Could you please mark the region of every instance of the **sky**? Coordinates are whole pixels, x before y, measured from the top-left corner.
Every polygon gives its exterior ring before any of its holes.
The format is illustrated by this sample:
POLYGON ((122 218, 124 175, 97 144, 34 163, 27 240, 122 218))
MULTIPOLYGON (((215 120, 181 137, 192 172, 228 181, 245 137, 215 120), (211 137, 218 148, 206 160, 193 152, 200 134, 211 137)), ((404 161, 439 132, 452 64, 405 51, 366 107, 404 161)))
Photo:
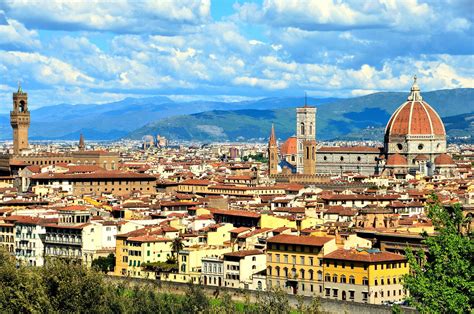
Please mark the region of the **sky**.
POLYGON ((421 90, 431 90, 474 86, 474 0, 423 0, 313 0, 268 0, 260 1, 210 0, 117 1, 0 0, 0 112, 10 110, 12 93, 20 82, 29 96, 30 108, 66 103, 75 104, 102 103, 120 100, 126 97, 143 97, 155 95, 165 95, 178 100, 195 100, 199 99, 235 101, 262 97, 301 96, 306 92, 310 97, 351 97, 382 91, 408 91, 416 73, 421 90))

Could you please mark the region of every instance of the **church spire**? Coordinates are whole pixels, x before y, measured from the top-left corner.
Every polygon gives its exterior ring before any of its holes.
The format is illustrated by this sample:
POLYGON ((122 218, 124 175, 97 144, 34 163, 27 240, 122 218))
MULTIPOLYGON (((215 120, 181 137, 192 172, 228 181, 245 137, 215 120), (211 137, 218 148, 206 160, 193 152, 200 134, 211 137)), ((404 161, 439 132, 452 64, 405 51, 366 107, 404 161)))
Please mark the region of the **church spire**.
POLYGON ((277 145, 276 140, 274 125, 272 122, 271 134, 270 135, 269 142, 269 146, 275 146, 277 145))
POLYGON ((80 136, 79 143, 78 147, 80 151, 84 151, 85 149, 85 143, 83 134, 81 132, 80 136))

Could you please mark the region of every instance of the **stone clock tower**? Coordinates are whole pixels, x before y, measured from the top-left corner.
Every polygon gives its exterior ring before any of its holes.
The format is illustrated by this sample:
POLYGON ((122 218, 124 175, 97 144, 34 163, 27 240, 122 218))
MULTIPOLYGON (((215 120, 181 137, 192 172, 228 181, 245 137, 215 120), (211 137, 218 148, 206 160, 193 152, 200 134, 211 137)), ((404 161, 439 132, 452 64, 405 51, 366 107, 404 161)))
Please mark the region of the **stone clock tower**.
POLYGON ((20 154, 23 149, 28 149, 28 131, 30 124, 30 113, 28 109, 28 97, 27 93, 23 92, 20 83, 19 85, 17 93, 13 93, 13 109, 10 113, 10 121, 13 131, 13 152, 15 155, 20 154))

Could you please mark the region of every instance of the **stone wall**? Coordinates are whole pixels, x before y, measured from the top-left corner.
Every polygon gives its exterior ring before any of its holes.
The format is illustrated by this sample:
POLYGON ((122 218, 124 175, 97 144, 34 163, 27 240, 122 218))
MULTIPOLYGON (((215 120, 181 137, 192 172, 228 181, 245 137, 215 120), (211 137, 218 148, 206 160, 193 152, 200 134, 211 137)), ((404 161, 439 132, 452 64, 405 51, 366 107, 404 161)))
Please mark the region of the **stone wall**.
MULTIPOLYGON (((320 301, 322 311, 333 314, 345 313, 366 314, 388 314, 392 313, 392 308, 388 306, 370 304, 335 300, 321 298, 320 301)), ((186 293, 187 285, 189 284, 184 283, 166 282, 143 279, 118 277, 114 276, 108 276, 110 281, 126 282, 132 285, 152 285, 164 293, 180 294, 181 295, 186 293)), ((217 296, 221 293, 228 293, 234 301, 244 301, 247 299, 253 303, 257 303, 260 296, 266 292, 249 291, 226 287, 215 288, 217 287, 202 286, 205 293, 209 296, 217 296)), ((293 295, 288 295, 290 305, 294 307, 298 304, 298 299, 293 295)), ((403 306, 401 309, 403 313, 411 314, 412 313, 418 313, 415 309, 403 306)), ((313 297, 303 297, 304 302, 308 304, 312 303, 313 297)))

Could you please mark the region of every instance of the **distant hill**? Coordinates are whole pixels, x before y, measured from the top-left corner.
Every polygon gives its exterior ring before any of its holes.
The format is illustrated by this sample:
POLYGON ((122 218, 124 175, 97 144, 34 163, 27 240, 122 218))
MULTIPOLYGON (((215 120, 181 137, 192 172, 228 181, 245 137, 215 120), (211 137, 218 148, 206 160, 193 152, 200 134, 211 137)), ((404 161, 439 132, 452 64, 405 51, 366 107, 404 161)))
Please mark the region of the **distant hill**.
MULTIPOLYGON (((263 110, 214 110, 206 112, 171 117, 150 123, 130 133, 127 137, 137 139, 147 134, 161 134, 176 140, 195 140, 204 141, 241 140, 245 141, 262 140, 268 138, 271 122, 275 123, 277 135, 280 139, 285 139, 295 133, 295 113, 294 106, 290 108, 263 110)), ((365 140, 383 140, 383 130, 388 120, 397 107, 406 101, 408 93, 377 93, 365 96, 347 99, 341 99, 326 103, 318 104, 317 123, 318 140, 340 139, 365 140)), ((425 100, 436 109, 440 116, 447 117, 447 133, 468 131, 468 123, 463 124, 456 129, 449 126, 449 122, 452 116, 470 113, 474 107, 474 89, 454 89, 421 93, 425 100)))
MULTIPOLYGON (((148 97, 146 98, 129 98, 116 102, 104 104, 84 104, 76 105, 64 104, 52 106, 47 106, 31 111, 31 117, 30 138, 34 140, 59 139, 78 139, 80 132, 84 133, 86 138, 95 140, 102 139, 107 140, 121 138, 137 128, 151 122, 179 114, 189 114, 213 110, 230 110, 254 108, 259 109, 269 109, 290 107, 303 103, 304 98, 267 98, 253 101, 231 102, 198 101, 186 102, 177 102, 165 97, 148 97)), ((11 139, 12 133, 9 121, 9 115, 4 114, 0 116, 0 139, 11 139)), ((321 104, 337 100, 336 98, 315 99, 311 97, 310 102, 321 104)))
MULTIPOLYGON (((86 139, 97 140, 109 140, 128 137, 137 139, 146 134, 162 134, 171 139, 208 141, 213 140, 251 140, 267 138, 271 123, 275 122, 279 138, 286 138, 294 133, 295 116, 294 107, 304 104, 304 97, 286 97, 234 102, 201 101, 183 102, 174 101, 167 97, 158 96, 142 98, 127 98, 120 101, 104 104, 84 104, 76 105, 64 104, 39 108, 31 112, 30 138, 34 140, 70 139, 77 140, 80 133, 84 133, 86 139)), ((381 139, 380 133, 393 111, 406 100, 408 92, 398 93, 387 92, 346 99, 328 98, 318 99, 309 97, 307 103, 318 107, 317 123, 319 139, 349 138, 354 139, 381 139)), ((474 89, 453 89, 422 93, 423 97, 444 117, 470 113, 474 107, 474 89)), ((0 116, 0 139, 11 139, 12 133, 9 121, 9 115, 4 114, 0 116)), ((456 129, 457 134, 465 129, 456 129)))

